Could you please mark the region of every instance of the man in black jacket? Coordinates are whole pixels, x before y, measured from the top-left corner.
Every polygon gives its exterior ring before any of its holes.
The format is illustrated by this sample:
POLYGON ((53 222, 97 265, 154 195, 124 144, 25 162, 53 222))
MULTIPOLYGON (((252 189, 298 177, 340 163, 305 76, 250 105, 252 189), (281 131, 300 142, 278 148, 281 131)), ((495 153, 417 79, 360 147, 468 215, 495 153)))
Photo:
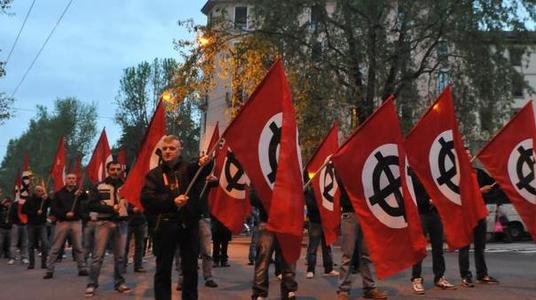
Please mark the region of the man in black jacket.
POLYGON ((9 244, 11 232, 11 228, 12 226, 9 220, 9 209, 12 204, 11 198, 5 197, 0 204, 0 258, 5 251, 6 255, 5 258, 10 258, 9 248, 9 244))
POLYGON ((95 256, 92 260, 88 281, 85 294, 88 297, 94 296, 96 290, 108 240, 111 240, 112 248, 114 256, 114 286, 117 292, 122 293, 128 293, 132 290, 125 283, 124 275, 125 271, 125 253, 128 225, 128 217, 127 200, 119 196, 119 188, 123 185, 122 174, 122 165, 117 161, 111 161, 106 164, 106 168, 108 176, 93 189, 90 194, 89 207, 89 211, 98 213, 95 235, 95 256))
MULTIPOLYGON (((197 192, 186 195, 186 191, 199 167, 205 166, 209 161, 208 156, 202 156, 197 163, 186 163, 181 156, 181 144, 177 136, 169 135, 163 138, 161 149, 163 163, 149 172, 146 176, 144 186, 141 193, 141 200, 147 215, 156 216, 156 221, 153 235, 156 259, 156 271, 154 277, 154 285, 155 299, 171 299, 171 283, 172 265, 176 247, 180 248, 181 261, 184 277, 182 289, 182 300, 198 299, 197 284, 198 279, 197 270, 197 260, 199 249, 199 204, 197 192)), ((196 181, 201 184, 210 171, 210 167, 205 167, 196 181)))
POLYGON ((27 269, 34 269, 35 265, 35 249, 37 246, 37 239, 39 241, 41 252, 41 268, 46 269, 46 261, 48 250, 48 242, 46 228, 46 212, 49 206, 49 202, 44 187, 40 186, 36 186, 33 193, 24 204, 22 210, 28 217, 27 227, 29 243, 28 242, 29 264, 27 269))
POLYGON ((66 175, 66 185, 54 194, 54 199, 51 213, 57 220, 55 227, 52 245, 49 256, 47 260, 47 272, 43 278, 46 279, 52 279, 55 265, 62 248, 68 236, 71 236, 73 254, 77 262, 79 276, 87 276, 88 274, 83 255, 82 244, 81 201, 87 197, 86 193, 77 187, 77 176, 71 173, 66 175))

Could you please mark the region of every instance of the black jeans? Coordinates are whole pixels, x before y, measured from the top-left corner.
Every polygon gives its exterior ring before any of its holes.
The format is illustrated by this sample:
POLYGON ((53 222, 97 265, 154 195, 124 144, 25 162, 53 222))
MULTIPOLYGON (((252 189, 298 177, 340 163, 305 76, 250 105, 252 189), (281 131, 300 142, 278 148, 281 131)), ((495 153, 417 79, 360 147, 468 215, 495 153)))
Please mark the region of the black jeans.
MULTIPOLYGON (((474 236, 474 247, 475 265, 476 269, 477 279, 480 279, 488 275, 488 272, 485 260, 484 253, 486 242, 486 219, 481 219, 477 224, 473 232, 474 236)), ((469 254, 470 244, 463 248, 459 249, 459 266, 460 274, 462 278, 471 278, 472 274, 469 268, 469 254)))
POLYGON ((333 269, 333 261, 332 256, 331 247, 326 244, 325 237, 322 228, 321 224, 315 223, 310 222, 308 231, 309 235, 309 243, 307 251, 307 272, 315 273, 315 269, 317 260, 317 251, 320 244, 322 248, 322 257, 324 269, 324 273, 330 273, 333 269))
POLYGON ((134 236, 134 243, 135 247, 134 258, 134 271, 142 267, 143 252, 145 231, 145 225, 143 222, 142 224, 130 225, 128 227, 126 247, 125 256, 125 267, 128 263, 129 246, 133 236, 134 236))
MULTIPOLYGON (((434 277, 434 283, 445 274, 445 260, 443 254, 443 228, 442 223, 436 209, 434 207, 432 210, 420 215, 421 223, 423 228, 423 232, 429 236, 432 249, 432 261, 434 277)), ((413 266, 412 271, 412 280, 416 278, 421 278, 422 270, 422 261, 413 266)))
POLYGON ((41 225, 27 225, 28 235, 28 253, 30 262, 30 266, 35 266, 35 250, 37 247, 37 242, 39 242, 41 254, 41 266, 46 268, 46 261, 48 253, 48 242, 46 226, 45 223, 41 225))
POLYGON ((161 220, 157 228, 154 232, 154 250, 156 257, 156 271, 154 277, 154 285, 155 299, 160 300, 170 300, 172 286, 171 282, 172 276, 172 266, 176 248, 180 247, 181 265, 184 275, 181 300, 191 300, 198 299, 197 283, 198 279, 197 263, 197 259, 199 251, 199 235, 198 222, 185 227, 177 221, 171 220, 161 220))
MULTIPOLYGON (((268 295, 269 286, 268 271, 273 252, 280 253, 281 251, 278 243, 276 239, 276 235, 265 228, 266 223, 262 223, 259 228, 259 238, 257 247, 257 251, 252 291, 252 298, 262 297, 266 298, 268 295)), ((281 292, 281 299, 287 299, 289 292, 296 292, 298 285, 295 279, 295 264, 291 265, 287 263, 284 258, 282 258, 281 271, 282 271, 281 292)))

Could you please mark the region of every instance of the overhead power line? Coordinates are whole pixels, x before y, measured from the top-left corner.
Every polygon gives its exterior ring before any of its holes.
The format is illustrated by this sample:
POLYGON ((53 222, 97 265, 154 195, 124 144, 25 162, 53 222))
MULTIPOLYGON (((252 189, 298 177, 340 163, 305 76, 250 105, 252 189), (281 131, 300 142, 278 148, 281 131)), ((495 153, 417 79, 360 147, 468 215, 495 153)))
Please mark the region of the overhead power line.
POLYGON ((24 28, 29 16, 36 1, 37 0, 33 0, 33 1, 26 15, 21 27, 18 32, 16 39, 14 41, 6 60, 5 65, 7 66, 8 63, 17 43, 24 28))
POLYGON ((24 81, 28 74, 32 68, 43 50, 54 32, 63 18, 70 6, 73 1, 74 0, 70 0, 65 8, 54 26, 38 52, 30 65, 26 71, 18 84, 11 95, 12 99, 24 81))

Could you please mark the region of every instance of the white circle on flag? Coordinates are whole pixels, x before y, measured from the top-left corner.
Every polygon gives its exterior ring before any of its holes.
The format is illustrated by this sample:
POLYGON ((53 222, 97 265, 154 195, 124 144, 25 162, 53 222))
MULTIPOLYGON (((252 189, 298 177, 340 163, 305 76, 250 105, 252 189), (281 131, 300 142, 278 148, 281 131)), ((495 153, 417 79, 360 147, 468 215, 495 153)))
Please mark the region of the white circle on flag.
POLYGON ((160 139, 156 144, 151 153, 151 157, 149 163, 149 170, 151 170, 159 166, 162 162, 161 149, 165 135, 160 138, 160 139))
MULTIPOLYGON (((388 227, 396 229, 404 228, 408 225, 403 216, 393 216, 388 213, 377 203, 371 203, 371 199, 377 195, 378 191, 375 191, 374 186, 375 180, 379 180, 379 188, 383 190, 387 188, 392 184, 384 171, 380 171, 379 178, 374 178, 374 172, 379 163, 376 154, 380 153, 384 157, 388 157, 395 156, 398 160, 398 145, 394 144, 384 144, 371 152, 365 162, 362 173, 361 180, 362 178, 363 189, 367 205, 375 217, 382 223, 388 227)), ((384 201, 386 205, 392 208, 400 208, 394 193, 392 193, 380 201, 384 201)), ((388 167, 390 172, 396 180, 400 178, 400 169, 399 164, 389 164, 388 167)), ((403 194, 401 186, 398 193, 403 194)))
POLYGON ((282 111, 272 116, 267 122, 261 132, 258 147, 258 155, 260 167, 267 184, 272 190, 275 182, 275 176, 277 172, 277 165, 279 161, 280 141, 275 141, 275 134, 274 130, 279 130, 281 133, 282 125, 282 111), (272 143, 277 142, 277 145, 272 143))
POLYGON ((434 183, 435 183, 441 193, 451 202, 457 205, 461 206, 462 202, 459 192, 460 175, 458 155, 454 147, 451 150, 443 149, 445 143, 454 143, 452 130, 447 130, 438 135, 432 144, 429 154, 429 164, 434 183), (442 156, 442 149, 444 154, 450 154, 444 151, 449 151, 454 157, 454 161, 450 156, 446 155, 442 156), (452 173, 450 178, 448 172, 452 173), (455 191, 456 187, 458 192, 455 191))
POLYGON ((520 151, 526 150, 530 150, 531 154, 530 160, 534 163, 535 156, 534 158, 533 143, 532 139, 525 139, 513 148, 509 157, 508 162, 508 172, 509 178, 513 186, 518 193, 527 201, 531 203, 536 205, 536 195, 533 194, 528 190, 519 185, 522 180, 519 175, 524 175, 530 178, 529 175, 532 174, 532 180, 528 183, 529 188, 536 189, 536 179, 534 175, 534 164, 532 164, 532 171, 530 168, 530 164, 520 162, 520 159, 522 159, 520 151), (520 171, 517 167, 521 167, 520 171))
MULTIPOLYGON (((221 171, 219 180, 219 184, 222 190, 228 195, 233 198, 238 199, 246 199, 246 189, 241 189, 243 190, 232 188, 228 189, 229 185, 229 181, 226 175, 226 170, 228 163, 229 163, 229 170, 230 176, 235 176, 239 170, 239 169, 235 164, 227 162, 229 161, 229 155, 226 155, 221 171)), ((244 171, 243 173, 236 183, 240 185, 249 185, 249 179, 244 171)), ((228 153, 232 151, 228 148, 228 153)))
POLYGON ((105 161, 100 163, 99 165, 98 172, 98 181, 100 182, 104 180, 108 175, 106 168, 106 165, 113 160, 112 154, 110 154, 105 160, 105 161), (104 174, 104 178, 103 176, 104 174))

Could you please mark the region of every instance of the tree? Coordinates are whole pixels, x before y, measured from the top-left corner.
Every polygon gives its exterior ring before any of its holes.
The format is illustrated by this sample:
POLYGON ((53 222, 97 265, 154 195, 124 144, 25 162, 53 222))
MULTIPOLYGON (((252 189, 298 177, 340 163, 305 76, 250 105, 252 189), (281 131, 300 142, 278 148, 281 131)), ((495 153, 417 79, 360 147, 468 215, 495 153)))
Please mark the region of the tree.
POLYGON ((118 143, 124 146, 127 154, 127 163, 131 164, 134 160, 157 104, 165 90, 170 90, 173 97, 166 102, 167 122, 168 133, 177 135, 185 144, 183 152, 186 157, 191 157, 197 154, 199 139, 199 129, 195 117, 199 114, 196 104, 190 101, 177 101, 174 90, 174 82, 178 67, 178 63, 173 59, 154 59, 153 63, 143 62, 134 67, 126 68, 120 81, 120 89, 116 101, 118 108, 116 112, 116 119, 122 128, 122 135, 118 143))
MULTIPOLYGON (((12 117, 11 106, 15 100, 12 98, 7 96, 4 92, 0 92, 0 127, 4 121, 12 117)), ((6 14, 8 9, 9 9, 11 4, 12 0, 0 0, 0 14, 6 14)), ((6 73, 4 68, 5 62, 0 61, 0 80, 6 73)), ((0 51, 1 53, 1 48, 0 51)))
POLYGON ((85 104, 73 97, 55 100, 54 110, 50 113, 45 106, 37 106, 37 115, 32 118, 26 131, 19 137, 9 141, 6 153, 0 166, 0 178, 1 188, 6 191, 11 191, 12 185, 22 165, 23 155, 28 154, 32 171, 38 178, 48 178, 48 174, 56 149, 58 141, 61 136, 65 137, 67 153, 67 161, 73 161, 79 157, 89 155, 91 150, 90 148, 96 135, 96 106, 92 104, 85 104))
MULTIPOLYGON (((317 137, 327 132, 333 120, 340 120, 346 133, 369 116, 382 100, 391 94, 396 96, 404 129, 408 130, 446 84, 453 83, 458 115, 464 133, 469 140, 485 139, 495 131, 509 114, 513 98, 511 92, 514 80, 518 74, 508 59, 511 45, 528 52, 527 45, 509 43, 513 35, 517 41, 529 41, 528 24, 535 21, 536 4, 527 0, 504 1, 480 0, 433 1, 351 0, 310 0, 294 1, 272 0, 245 1, 254 9, 249 15, 260 17, 252 21, 254 30, 237 30, 223 11, 212 16, 210 26, 200 27, 187 22, 181 24, 200 32, 210 41, 209 45, 181 42, 182 52, 198 70, 184 73, 194 74, 206 82, 202 87, 210 86, 222 68, 211 69, 204 64, 216 65, 217 60, 225 60, 226 54, 217 54, 222 47, 235 47, 235 63, 244 63, 235 76, 241 78, 243 72, 252 72, 247 57, 253 50, 265 53, 273 60, 277 54, 284 59, 297 110, 302 144, 306 146, 306 157, 321 139, 317 137)), ((234 84, 233 94, 239 88, 234 84)))

